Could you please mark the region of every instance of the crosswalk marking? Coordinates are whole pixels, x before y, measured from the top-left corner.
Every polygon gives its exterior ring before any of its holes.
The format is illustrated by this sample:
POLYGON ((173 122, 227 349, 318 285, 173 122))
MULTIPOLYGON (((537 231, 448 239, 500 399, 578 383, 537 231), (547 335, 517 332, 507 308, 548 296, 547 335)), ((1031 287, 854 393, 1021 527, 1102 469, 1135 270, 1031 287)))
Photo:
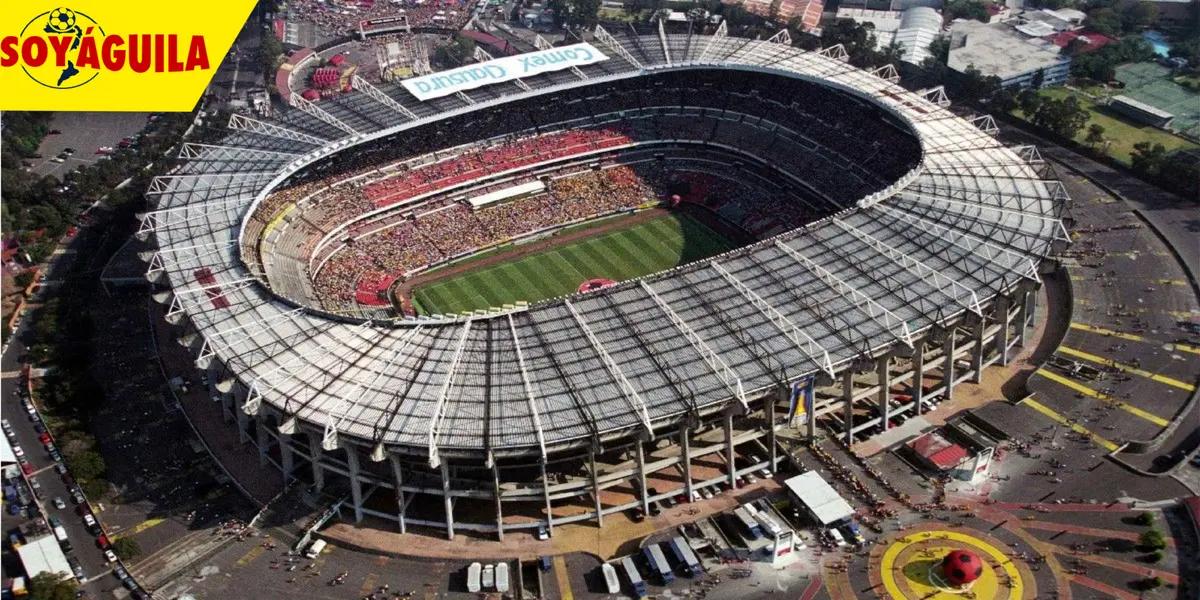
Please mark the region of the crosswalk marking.
POLYGON ((1039 369, 1037 373, 1048 379, 1056 382, 1078 392, 1130 413, 1138 417, 1162 427, 1167 426, 1170 421, 1144 410, 1096 391, 1087 386, 1046 369, 1039 369))
POLYGON ((1143 377, 1190 392, 1196 390, 1195 386, 1186 382, 1154 373, 1103 357, 1078 350, 1065 346, 1060 346, 1058 350, 1060 353, 1118 369, 1124 372, 1143 377))
POLYGON ((1093 442, 1109 451, 1116 451, 1120 446, 1071 421, 1052 409, 1029 397, 1020 403, 1026 405, 1035 410, 1043 414, 1062 425, 1067 426, 1075 432, 1088 436, 1093 442))
POLYGON ((1187 353, 1200 355, 1200 347, 1179 343, 1169 343, 1151 339, 1143 336, 1121 332, 1088 324, 1075 322, 1071 322, 1069 327, 1079 330, 1115 338, 1155 344, 1161 344, 1168 349, 1187 353))

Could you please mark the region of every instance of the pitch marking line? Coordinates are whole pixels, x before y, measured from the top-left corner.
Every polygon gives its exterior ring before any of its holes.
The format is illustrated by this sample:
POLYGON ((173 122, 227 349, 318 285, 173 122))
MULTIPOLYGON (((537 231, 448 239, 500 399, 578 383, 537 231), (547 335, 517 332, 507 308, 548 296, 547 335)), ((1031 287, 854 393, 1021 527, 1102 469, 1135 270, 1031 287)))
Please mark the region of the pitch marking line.
POLYGON ((1170 421, 1139 408, 1096 391, 1080 383, 1045 369, 1039 369, 1037 373, 1050 380, 1058 383, 1082 394, 1123 410, 1138 417, 1162 427, 1167 426, 1170 421))
POLYGON ((1147 371, 1103 357, 1078 350, 1065 346, 1059 346, 1058 352, 1096 363, 1115 368, 1125 372, 1143 377, 1190 392, 1196 390, 1195 386, 1183 381, 1147 371))

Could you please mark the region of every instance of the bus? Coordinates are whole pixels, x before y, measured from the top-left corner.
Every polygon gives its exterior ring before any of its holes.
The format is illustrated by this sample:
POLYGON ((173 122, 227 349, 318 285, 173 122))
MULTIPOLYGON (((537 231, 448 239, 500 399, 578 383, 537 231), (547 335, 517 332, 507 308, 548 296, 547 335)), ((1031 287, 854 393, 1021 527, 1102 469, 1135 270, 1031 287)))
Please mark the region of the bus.
POLYGON ((607 592, 610 594, 616 594, 620 593, 620 582, 615 568, 609 563, 603 563, 601 566, 603 576, 606 584, 607 592))
POLYGON ((700 564, 698 560, 687 541, 681 536, 675 536, 670 541, 669 545, 675 557, 684 567, 690 577, 694 577, 700 575, 702 571, 700 564))
POLYGON ((510 585, 509 580, 509 564, 506 562, 501 562, 496 565, 495 574, 495 587, 497 592, 501 593, 505 593, 509 592, 510 585))
POLYGON ((470 593, 479 593, 481 590, 481 576, 482 566, 478 561, 470 564, 467 570, 467 588, 470 593))
POLYGON ((647 588, 631 556, 622 558, 621 563, 636 598, 644 598, 647 594, 647 588))
POLYGON ((764 534, 773 539, 782 533, 783 529, 775 520, 772 516, 763 511, 757 511, 754 516, 760 525, 764 534))
POLYGON ((318 539, 313 541, 306 551, 305 556, 310 559, 314 559, 318 557, 327 545, 326 541, 322 539, 318 539))
POLYGON ((651 544, 643 549, 643 553, 652 570, 659 575, 662 585, 668 585, 674 581, 674 574, 661 549, 658 544, 651 544))
POLYGON ((739 506, 733 512, 736 519, 743 527, 745 534, 746 532, 751 540, 755 540, 761 538, 763 534, 760 524, 753 518, 745 506, 739 506))

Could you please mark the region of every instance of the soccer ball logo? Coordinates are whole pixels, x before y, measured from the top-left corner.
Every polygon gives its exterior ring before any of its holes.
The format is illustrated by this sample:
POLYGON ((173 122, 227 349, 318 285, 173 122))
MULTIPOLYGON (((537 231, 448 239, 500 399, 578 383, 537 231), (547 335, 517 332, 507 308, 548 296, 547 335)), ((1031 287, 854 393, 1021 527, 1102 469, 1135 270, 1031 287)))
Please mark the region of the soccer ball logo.
POLYGON ((65 8, 55 8, 49 13, 45 31, 48 33, 58 33, 62 34, 75 32, 76 16, 72 10, 65 8))

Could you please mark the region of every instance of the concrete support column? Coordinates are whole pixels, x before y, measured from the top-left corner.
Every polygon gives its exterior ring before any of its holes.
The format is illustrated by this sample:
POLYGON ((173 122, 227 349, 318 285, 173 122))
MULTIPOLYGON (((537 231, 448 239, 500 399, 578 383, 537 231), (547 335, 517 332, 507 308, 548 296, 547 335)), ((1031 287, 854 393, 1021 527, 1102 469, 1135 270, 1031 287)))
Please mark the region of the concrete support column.
POLYGON ((285 486, 290 480, 294 471, 294 451, 291 446, 290 436, 279 434, 278 440, 279 444, 283 477, 285 486))
POLYGON ((877 380, 879 388, 877 394, 877 405, 881 420, 880 426, 882 431, 888 431, 891 416, 890 399, 890 394, 891 376, 889 367, 890 363, 890 356, 886 355, 877 359, 876 368, 877 380))
POLYGON ((324 469, 322 463, 324 450, 321 445, 321 440, 316 436, 309 436, 310 462, 314 484, 314 488, 319 491, 324 488, 324 469))
POLYGON ((979 320, 975 325, 973 333, 974 340, 974 348, 972 358, 972 376, 971 381, 977 384, 981 382, 985 350, 985 341, 986 319, 981 316, 979 320))
POLYGON ((995 340, 995 347, 999 356, 999 364, 1002 366, 1009 364, 1008 349, 1010 338, 1011 319, 1010 314, 1011 300, 1007 297, 1002 296, 997 298, 997 304, 996 309, 999 319, 1000 329, 995 340))
POLYGON ((359 460, 355 449, 353 446, 346 448, 346 458, 351 487, 351 493, 354 512, 355 523, 360 523, 363 518, 362 506, 363 502, 359 460))
POLYGON ((854 444, 854 437, 852 432, 853 422, 853 369, 849 368, 843 372, 842 381, 842 396, 844 404, 844 428, 845 442, 848 446, 854 444))
POLYGON ((921 415, 923 412, 922 404, 923 400, 923 381, 925 361, 925 346, 923 342, 914 343, 914 350, 912 363, 913 367, 912 391, 911 395, 914 403, 914 415, 921 415))
POLYGON ((495 501, 496 519, 498 540, 503 542, 504 536, 503 516, 501 496, 499 467, 497 463, 493 462, 492 470, 493 472, 493 493, 495 501))
POLYGON ((727 471, 728 482, 732 490, 737 488, 736 467, 733 436, 733 414, 730 412, 726 412, 723 425, 724 431, 726 449, 727 471))
POLYGON ((681 425, 679 431, 679 435, 682 459, 686 501, 690 503, 693 499, 694 485, 690 468, 691 467, 690 436, 690 431, 686 425, 681 425))
POLYGON ((1018 342, 1022 347, 1026 346, 1027 331, 1031 323, 1034 319, 1034 314, 1036 299, 1036 290, 1027 290, 1022 293, 1021 306, 1018 318, 1019 323, 1017 328, 1018 342))
POLYGON ((776 405, 778 400, 787 398, 788 390, 787 386, 780 386, 777 397, 767 399, 765 409, 765 415, 767 426, 768 459, 772 474, 777 470, 776 429, 775 417, 776 405))
POLYGON ((220 394, 220 402, 222 409, 223 422, 228 423, 237 419, 233 411, 237 410, 234 404, 233 398, 231 394, 220 394))
POLYGON ((448 461, 443 460, 440 465, 440 470, 442 481, 442 487, 445 515, 447 534, 449 540, 453 540, 455 536, 453 510, 453 502, 450 493, 450 478, 448 461))
MULTIPOLYGON (((543 458, 540 462, 541 477, 543 492, 546 515, 546 520, 549 533, 553 535, 554 528, 550 492, 549 493, 550 482, 547 473, 547 469, 546 460, 543 458)), ((597 505, 599 504, 598 495, 598 488, 594 489, 596 493, 597 505)), ((596 485, 595 477, 593 475, 593 485, 596 485)))
POLYGON ((233 411, 239 434, 239 443, 245 444, 251 440, 247 431, 250 418, 241 407, 237 405, 237 401, 235 398, 233 411))
POLYGON ((398 457, 394 455, 389 455, 389 460, 393 474, 395 493, 397 504, 397 520, 400 533, 406 533, 406 501, 405 494, 403 490, 403 475, 402 466, 398 457))
POLYGON ((947 333, 947 338, 943 345, 944 359, 943 365, 944 385, 943 399, 947 401, 952 400, 952 393, 954 385, 955 376, 954 355, 956 348, 955 329, 951 328, 947 333))
POLYGON ((271 439, 270 435, 264 423, 260 420, 255 419, 255 434, 258 458, 260 467, 265 467, 268 463, 268 455, 271 439))
POLYGON ((647 519, 650 514, 649 507, 649 493, 647 487, 646 470, 643 444, 639 439, 635 443, 635 447, 638 475, 639 479, 643 513, 647 519))
POLYGON ((598 471, 595 458, 595 448, 589 449, 589 460, 591 481, 597 525, 599 527, 603 527, 603 518, 599 484, 598 481, 598 471))

